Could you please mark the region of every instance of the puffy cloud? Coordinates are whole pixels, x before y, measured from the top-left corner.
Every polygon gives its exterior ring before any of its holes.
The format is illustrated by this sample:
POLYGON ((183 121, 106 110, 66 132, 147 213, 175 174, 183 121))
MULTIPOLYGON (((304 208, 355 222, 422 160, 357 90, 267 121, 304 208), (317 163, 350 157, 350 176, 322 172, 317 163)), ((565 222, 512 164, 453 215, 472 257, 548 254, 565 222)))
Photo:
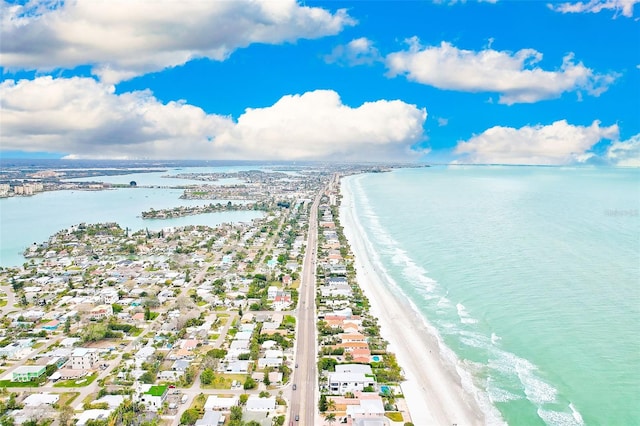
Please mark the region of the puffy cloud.
POLYGON ((592 0, 588 2, 570 2, 558 4, 548 4, 548 7, 553 10, 564 13, 598 13, 604 10, 613 10, 615 13, 614 18, 621 14, 626 17, 632 17, 635 4, 640 3, 640 0, 592 0))
POLYGON ((382 60, 382 58, 377 48, 373 47, 373 42, 366 38, 362 37, 351 41, 346 45, 340 45, 335 47, 330 54, 325 56, 325 61, 328 63, 337 63, 350 66, 369 64, 382 60))
POLYGON ((48 0, 33 0, 24 5, 13 5, 4 2, 0 37, 3 41, 0 64, 10 69, 28 69, 49 70, 59 68, 72 68, 79 65, 92 65, 94 74, 99 76, 103 82, 114 83, 139 75, 183 64, 194 58, 203 57, 221 61, 227 58, 234 50, 256 43, 278 44, 304 38, 310 39, 338 33, 346 26, 356 24, 343 9, 333 14, 323 8, 300 6, 295 0, 261 1, 239 0, 234 1, 168 0, 151 1, 113 0, 109 1, 73 0, 59 3, 48 0))
POLYGON ((0 82, 0 142, 3 150, 61 152, 77 158, 230 159, 318 159, 329 158, 370 160, 388 158, 407 158, 416 153, 410 147, 422 138, 426 111, 400 101, 380 100, 352 108, 343 104, 336 92, 320 90, 299 95, 285 96, 272 106, 258 109, 248 109, 236 122, 230 117, 208 114, 198 107, 181 102, 161 103, 148 91, 142 91, 116 94, 113 87, 88 78, 55 79, 50 77, 41 77, 34 80, 8 81, 0 82))
POLYGON ((0 84, 0 122, 2 129, 2 149, 9 150, 64 152, 86 157, 103 158, 143 158, 147 157, 164 158, 196 158, 208 151, 207 140, 234 124, 232 120, 221 116, 207 114, 200 108, 180 102, 161 103, 147 90, 116 95, 113 88, 89 78, 56 79, 49 77, 42 77, 34 80, 6 81, 0 84))
POLYGON ((336 92, 329 90, 318 90, 300 95, 284 96, 271 107, 256 109, 247 109, 232 130, 220 135, 215 142, 226 151, 240 149, 250 152, 261 153, 264 158, 277 159, 312 159, 316 158, 351 159, 402 159, 411 153, 410 146, 422 139, 423 125, 427 115, 426 111, 398 100, 368 102, 356 108, 344 105, 336 92))
POLYGON ((547 71, 535 66, 542 58, 542 54, 533 49, 523 49, 515 53, 494 50, 489 48, 478 52, 459 49, 447 42, 442 42, 439 46, 423 47, 419 45, 418 38, 409 39, 410 50, 392 53, 385 57, 390 76, 405 74, 409 80, 443 89, 473 92, 495 92, 500 94, 499 102, 504 104, 529 103, 555 98, 568 91, 584 90, 591 95, 600 96, 618 76, 614 73, 603 75, 595 73, 581 63, 575 63, 572 54, 566 55, 559 70, 547 71))
POLYGON ((636 134, 626 141, 616 141, 609 146, 606 156, 610 163, 622 167, 640 167, 640 134, 636 134))
POLYGON ((495 126, 468 140, 459 142, 455 149, 455 154, 462 154, 461 163, 491 164, 562 165, 585 161, 594 155, 588 151, 602 139, 610 140, 617 139, 619 130, 617 125, 602 128, 599 121, 595 121, 589 126, 576 126, 568 124, 566 120, 561 120, 548 125, 525 126, 519 129, 508 127, 495 126))

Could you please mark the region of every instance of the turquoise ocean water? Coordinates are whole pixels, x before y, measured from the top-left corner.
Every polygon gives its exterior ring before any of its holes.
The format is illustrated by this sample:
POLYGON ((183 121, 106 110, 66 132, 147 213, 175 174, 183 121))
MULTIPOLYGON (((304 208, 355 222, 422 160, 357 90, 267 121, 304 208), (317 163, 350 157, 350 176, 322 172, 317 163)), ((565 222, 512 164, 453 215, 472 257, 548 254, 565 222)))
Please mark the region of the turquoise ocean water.
POLYGON ((463 368, 462 375, 473 377, 473 391, 480 401, 490 401, 509 425, 640 425, 640 174, 639 170, 529 167, 468 167, 458 166, 400 170, 383 174, 356 175, 343 179, 343 186, 353 194, 354 209, 381 264, 393 283, 412 303, 444 344, 443 357, 458 358, 463 368))

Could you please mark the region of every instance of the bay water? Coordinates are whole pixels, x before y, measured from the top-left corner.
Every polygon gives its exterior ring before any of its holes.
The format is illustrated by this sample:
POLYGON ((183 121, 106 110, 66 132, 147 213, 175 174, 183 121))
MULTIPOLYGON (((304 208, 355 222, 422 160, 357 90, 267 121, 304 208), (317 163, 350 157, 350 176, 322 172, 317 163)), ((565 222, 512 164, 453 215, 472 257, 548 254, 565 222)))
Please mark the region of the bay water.
POLYGON ((399 289, 436 333, 445 358, 459 369, 461 375, 473 377, 468 390, 476 394, 479 401, 488 401, 509 425, 636 425, 640 423, 640 171, 629 169, 443 166, 417 169, 401 169, 390 173, 358 175, 343 178, 343 189, 351 192, 357 216, 376 255, 392 289, 399 289))
MULTIPOLYGON (((214 227, 223 223, 240 222, 249 222, 256 218, 262 217, 264 213, 259 211, 240 211, 220 212, 165 219, 142 219, 141 212, 152 208, 157 210, 182 206, 201 206, 219 202, 224 204, 229 200, 187 200, 179 198, 184 190, 165 188, 160 186, 192 185, 206 183, 200 181, 162 176, 183 173, 202 173, 239 171, 259 168, 248 166, 233 166, 210 168, 175 168, 164 171, 74 179, 69 181, 90 181, 126 184, 133 180, 140 185, 159 187, 143 188, 126 188, 96 191, 70 190, 44 192, 28 197, 13 197, 0 199, 0 266, 5 267, 22 265, 25 261, 22 252, 32 244, 44 242, 52 235, 61 230, 83 222, 88 223, 115 222, 134 231, 142 229, 157 230, 168 227, 177 227, 191 225, 205 225, 214 227)), ((226 179, 218 184, 238 183, 241 181, 226 179)), ((232 200, 233 203, 244 202, 240 200, 232 200)), ((205 182, 212 185, 216 182, 205 182)))

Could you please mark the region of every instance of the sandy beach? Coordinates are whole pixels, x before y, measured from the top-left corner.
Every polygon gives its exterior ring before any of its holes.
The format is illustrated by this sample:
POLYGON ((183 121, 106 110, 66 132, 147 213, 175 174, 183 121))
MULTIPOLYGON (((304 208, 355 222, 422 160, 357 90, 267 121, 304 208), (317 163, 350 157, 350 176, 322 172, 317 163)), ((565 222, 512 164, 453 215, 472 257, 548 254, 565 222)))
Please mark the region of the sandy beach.
POLYGON ((440 355, 440 349, 436 338, 429 333, 423 321, 405 300, 393 293, 376 266, 368 256, 360 225, 354 214, 351 195, 342 184, 341 191, 342 195, 341 222, 356 259, 356 267, 358 283, 370 301, 372 314, 378 318, 382 336, 390 343, 389 350, 396 354, 398 361, 404 372, 406 380, 401 386, 414 423, 417 426, 444 425, 482 425, 488 422, 473 396, 463 389, 459 375, 455 371, 454 366, 447 365, 440 355))

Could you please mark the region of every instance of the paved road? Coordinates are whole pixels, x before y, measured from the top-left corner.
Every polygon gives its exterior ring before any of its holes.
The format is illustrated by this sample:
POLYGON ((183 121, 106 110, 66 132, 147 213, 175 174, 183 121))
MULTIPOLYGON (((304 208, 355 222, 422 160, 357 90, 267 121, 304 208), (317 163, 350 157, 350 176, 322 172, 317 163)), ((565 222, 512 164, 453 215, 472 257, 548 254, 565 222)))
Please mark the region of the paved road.
POLYGON ((309 219, 309 225, 307 245, 303 267, 298 308, 296 351, 295 359, 298 367, 294 369, 293 380, 296 390, 292 392, 290 408, 290 422, 297 423, 301 425, 314 425, 316 413, 317 367, 317 354, 315 317, 315 300, 317 235, 318 231, 317 227, 318 207, 322 192, 320 191, 312 204, 309 219), (299 422, 295 421, 295 415, 299 416, 299 422))

